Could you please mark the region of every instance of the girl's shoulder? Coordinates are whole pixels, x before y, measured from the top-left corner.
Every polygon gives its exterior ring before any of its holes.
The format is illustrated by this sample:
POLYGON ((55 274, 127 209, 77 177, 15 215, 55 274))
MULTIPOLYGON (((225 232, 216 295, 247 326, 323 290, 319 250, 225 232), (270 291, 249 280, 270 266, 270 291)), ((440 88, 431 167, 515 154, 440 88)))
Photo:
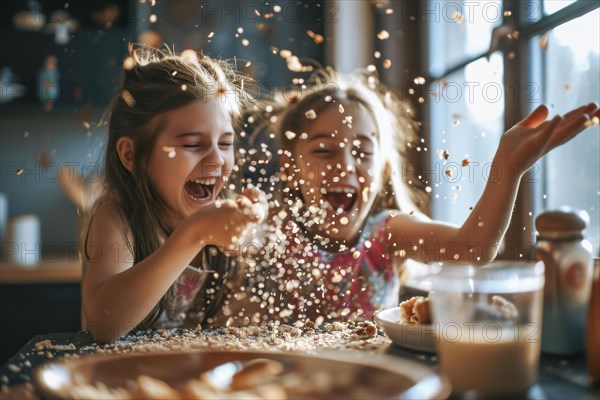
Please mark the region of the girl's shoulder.
POLYGON ((130 236, 130 232, 129 226, 123 214, 117 198, 112 193, 106 193, 97 199, 89 214, 88 220, 86 226, 87 231, 86 238, 86 245, 90 238, 99 239, 103 237, 113 239, 117 237, 123 237, 124 232, 126 237, 130 236))

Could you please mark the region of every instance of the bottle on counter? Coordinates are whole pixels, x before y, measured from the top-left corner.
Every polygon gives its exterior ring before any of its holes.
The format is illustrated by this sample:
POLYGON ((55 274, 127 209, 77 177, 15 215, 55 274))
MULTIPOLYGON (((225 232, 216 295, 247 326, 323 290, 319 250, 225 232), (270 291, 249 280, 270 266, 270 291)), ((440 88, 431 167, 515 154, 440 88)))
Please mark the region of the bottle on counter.
POLYGON ((587 225, 587 214, 567 208, 562 208, 558 210, 542 212, 535 220, 537 233, 536 250, 536 258, 543 260, 545 265, 545 280, 542 337, 542 351, 560 355, 572 355, 582 353, 585 347, 585 329, 592 282, 593 260, 591 243, 584 238, 584 232, 587 225))

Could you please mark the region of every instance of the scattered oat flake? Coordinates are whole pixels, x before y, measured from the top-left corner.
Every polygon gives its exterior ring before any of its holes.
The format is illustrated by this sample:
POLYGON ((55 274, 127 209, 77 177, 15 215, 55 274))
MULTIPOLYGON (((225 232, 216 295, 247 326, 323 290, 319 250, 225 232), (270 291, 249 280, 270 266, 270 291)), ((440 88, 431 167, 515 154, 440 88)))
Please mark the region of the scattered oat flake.
POLYGON ((343 225, 347 225, 349 222, 348 218, 344 216, 340 218, 340 224, 343 225))
POLYGON ((16 172, 18 174, 16 175, 21 175, 23 173, 23 169, 22 168, 18 168, 16 172))
POLYGON ((256 9, 254 9, 254 14, 259 17, 261 16, 260 12, 256 9))
POLYGON ((599 118, 595 116, 588 120, 584 123, 584 127, 597 126, 600 124, 600 118, 599 118))
POLYGON ((286 59, 292 56, 292 52, 290 50, 284 49, 280 51, 280 56, 285 59, 286 59))
POLYGON ((238 34, 242 34, 244 31, 245 30, 241 27, 239 27, 238 26, 237 31, 238 34))
POLYGON ((503 14, 506 17, 508 17, 512 15, 512 11, 510 10, 505 10, 503 14))
POLYGON ((542 35, 539 40, 539 44, 540 48, 544 50, 544 51, 547 50, 549 41, 549 38, 547 32, 546 34, 542 35))
POLYGON ((390 15, 394 13, 394 10, 391 8, 387 8, 389 9, 386 9, 385 13, 388 15, 390 15))
POLYGON ((155 14, 151 14, 153 15, 150 15, 149 20, 150 23, 155 23, 157 20, 157 16, 155 14))
POLYGON ((419 76, 415 78, 414 79, 414 83, 418 85, 424 85, 426 83, 426 79, 424 77, 420 76, 419 76))
POLYGON ((338 108, 340 113, 344 113, 345 110, 342 104, 341 105, 340 103, 338 108))
POLYGON ((126 70, 132 70, 135 66, 135 59, 132 57, 130 56, 126 58, 123 63, 123 68, 126 70))
POLYGON ((91 126, 89 122, 85 121, 83 121, 83 127, 86 129, 90 129, 91 126))
POLYGON ((377 37, 381 40, 385 40, 389 38, 390 36, 389 32, 386 30, 381 30, 377 35, 377 37))
POLYGON ((445 171, 445 175, 449 177, 450 179, 452 176, 452 170, 450 169, 446 169, 445 171))
POLYGON ((381 52, 379 51, 375 51, 374 53, 374 57, 377 59, 379 59, 381 56, 381 52))
POLYGON ((307 119, 312 119, 310 120, 316 119, 317 116, 315 111, 313 109, 306 111, 305 115, 307 119))
POLYGON ((466 167, 466 166, 470 165, 470 160, 466 158, 462 160, 461 165, 462 167, 466 167))
POLYGON ((390 59, 386 59, 383 61, 383 65, 384 69, 389 69, 392 65, 392 61, 390 59))
POLYGON ((135 105, 135 100, 128 90, 123 90, 121 94, 121 96, 126 103, 129 107, 134 107, 135 105))
POLYGON ((452 17, 455 22, 459 24, 463 22, 464 18, 461 12, 455 11, 452 17))
POLYGON ((184 91, 188 90, 187 89, 187 85, 186 84, 182 84, 181 86, 181 90, 184 91))
POLYGON ((214 32, 211 31, 208 35, 207 37, 210 39, 211 38, 214 36, 214 32))
POLYGON ((568 90, 572 88, 572 84, 570 83, 566 83, 563 85, 565 90, 568 90))
POLYGON ((444 159, 444 160, 448 160, 450 156, 450 153, 446 150, 444 150, 442 154, 444 159))
POLYGON ((246 68, 250 66, 251 66, 252 62, 251 61, 247 61, 245 65, 246 68))
POLYGON ((516 58, 516 52, 509 52, 508 57, 511 61, 512 60, 516 58))
POLYGON ((460 120, 455 120, 454 122, 453 120, 453 125, 456 126, 460 125, 460 120))
POLYGON ((296 137, 296 133, 293 132, 288 130, 288 131, 285 132, 285 136, 286 136, 288 140, 291 140, 295 138, 296 137))
POLYGON ((282 9, 280 5, 274 5, 273 10, 276 14, 277 13, 281 12, 282 9))
POLYGON ((241 43, 242 43, 242 45, 247 47, 250 43, 248 39, 244 38, 241 43))

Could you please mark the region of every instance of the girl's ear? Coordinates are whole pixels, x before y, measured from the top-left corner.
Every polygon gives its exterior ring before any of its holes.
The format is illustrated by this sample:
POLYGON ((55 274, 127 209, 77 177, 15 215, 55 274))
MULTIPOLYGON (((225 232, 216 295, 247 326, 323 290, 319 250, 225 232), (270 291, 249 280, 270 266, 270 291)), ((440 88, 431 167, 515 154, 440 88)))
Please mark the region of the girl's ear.
POLYGON ((134 158, 135 148, 133 140, 127 136, 123 136, 118 139, 116 146, 116 149, 120 160, 123 166, 131 173, 133 173, 134 167, 134 158))

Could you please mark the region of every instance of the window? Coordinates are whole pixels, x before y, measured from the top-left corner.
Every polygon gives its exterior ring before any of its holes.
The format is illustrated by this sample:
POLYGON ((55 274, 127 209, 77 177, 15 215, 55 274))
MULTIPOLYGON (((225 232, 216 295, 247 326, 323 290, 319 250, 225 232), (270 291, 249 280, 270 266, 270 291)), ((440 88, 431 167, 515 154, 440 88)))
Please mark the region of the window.
MULTIPOLYGON (((431 150, 429 156, 433 166, 423 177, 432 191, 432 217, 461 225, 479 198, 493 169, 489 164, 496 150, 500 136, 507 128, 543 102, 549 105, 552 116, 589 102, 600 100, 599 65, 600 39, 600 3, 586 0, 573 1, 538 0, 521 2, 506 1, 474 2, 452 2, 462 16, 439 24, 429 15, 427 20, 429 80, 426 101, 428 120, 427 134, 431 150), (511 35, 488 60, 486 54, 493 28, 510 23, 514 24, 517 34, 503 32, 504 39, 511 35), (462 159, 469 159, 470 165, 461 167, 462 159), (460 87, 461 95, 455 95, 460 87)), ((513 217, 513 226, 507 234, 524 246, 534 240, 532 225, 534 216, 543 210, 567 206, 588 212, 590 223, 586 235, 598 254, 600 241, 600 127, 591 127, 572 141, 544 157, 533 170, 517 200, 518 211, 513 217)), ((444 8, 438 1, 428 0, 427 9, 444 8)))

